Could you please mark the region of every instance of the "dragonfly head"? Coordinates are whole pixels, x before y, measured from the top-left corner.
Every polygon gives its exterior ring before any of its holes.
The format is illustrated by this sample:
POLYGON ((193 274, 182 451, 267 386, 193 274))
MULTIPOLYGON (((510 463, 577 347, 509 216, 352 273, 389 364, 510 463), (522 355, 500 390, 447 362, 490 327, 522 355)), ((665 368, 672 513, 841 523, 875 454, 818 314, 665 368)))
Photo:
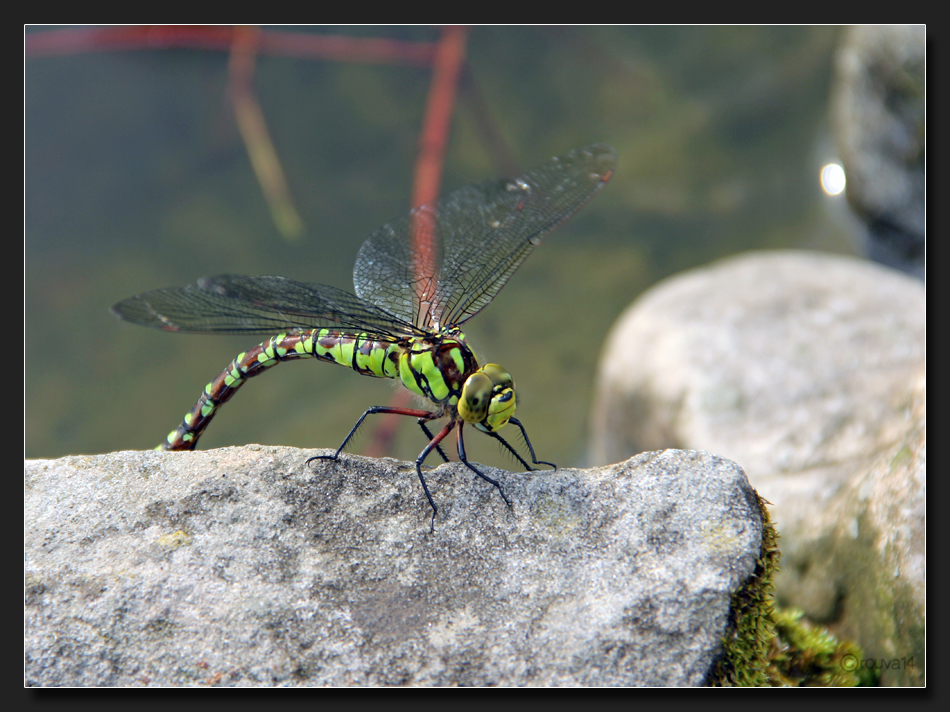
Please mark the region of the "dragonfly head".
POLYGON ((509 419, 514 415, 516 402, 513 379, 503 368, 496 364, 487 364, 467 378, 462 389, 462 394, 457 407, 459 414, 464 421, 474 424, 478 428, 486 432, 496 432, 506 425, 509 419))

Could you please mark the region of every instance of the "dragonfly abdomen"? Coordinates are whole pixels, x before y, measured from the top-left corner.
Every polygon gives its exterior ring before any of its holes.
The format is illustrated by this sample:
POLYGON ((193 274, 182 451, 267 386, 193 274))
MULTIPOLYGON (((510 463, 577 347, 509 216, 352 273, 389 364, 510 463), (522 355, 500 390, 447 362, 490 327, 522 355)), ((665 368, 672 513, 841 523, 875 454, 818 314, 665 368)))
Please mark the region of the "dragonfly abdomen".
POLYGON ((181 424, 167 436, 159 449, 168 450, 192 450, 219 407, 230 399, 246 380, 261 373, 280 362, 305 358, 315 358, 349 367, 364 375, 393 378, 399 375, 399 357, 405 348, 396 343, 376 340, 370 335, 347 333, 332 329, 314 329, 301 332, 280 334, 240 354, 212 381, 208 383, 195 405, 185 416, 181 424))
POLYGON ((299 345, 294 345, 295 351, 303 356, 311 355, 322 360, 331 361, 351 368, 361 374, 379 377, 394 378, 398 377, 398 360, 403 348, 399 343, 374 339, 372 335, 364 333, 354 334, 331 329, 318 329, 303 333, 299 345))

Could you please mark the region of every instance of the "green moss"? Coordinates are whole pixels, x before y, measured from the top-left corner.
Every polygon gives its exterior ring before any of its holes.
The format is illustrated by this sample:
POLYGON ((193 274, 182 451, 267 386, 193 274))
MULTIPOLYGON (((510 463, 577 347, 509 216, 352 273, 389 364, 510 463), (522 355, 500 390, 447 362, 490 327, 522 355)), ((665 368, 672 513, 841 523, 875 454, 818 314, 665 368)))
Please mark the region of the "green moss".
POLYGON ((756 494, 762 520, 762 546, 754 571, 742 586, 733 594, 727 635, 723 639, 723 654, 712 670, 709 679, 711 685, 718 686, 768 686, 770 682, 767 675, 768 655, 775 633, 773 621, 774 603, 774 575, 781 555, 777 543, 778 535, 771 521, 765 501, 756 494))
POLYGON ((794 609, 778 610, 774 607, 774 575, 779 566, 780 552, 777 545, 778 535, 772 523, 764 500, 757 495, 763 526, 762 547, 754 571, 740 589, 733 594, 728 632, 723 639, 723 653, 709 676, 709 684, 716 686, 862 686, 878 684, 875 670, 864 667, 862 652, 854 643, 839 640, 825 629, 802 620, 802 612, 794 609))
POLYGON ((863 654, 856 644, 846 641, 840 641, 824 628, 812 624, 802 619, 803 613, 798 609, 773 610, 773 618, 776 634, 769 651, 768 684, 776 686, 874 686, 878 681, 876 669, 863 666, 863 654))

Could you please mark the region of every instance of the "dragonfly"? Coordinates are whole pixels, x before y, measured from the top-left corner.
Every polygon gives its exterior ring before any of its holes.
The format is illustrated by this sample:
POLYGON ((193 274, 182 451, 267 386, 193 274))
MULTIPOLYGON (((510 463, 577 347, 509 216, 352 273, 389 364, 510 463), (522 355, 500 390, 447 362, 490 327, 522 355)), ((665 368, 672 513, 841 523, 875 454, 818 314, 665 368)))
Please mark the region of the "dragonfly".
POLYGON ((249 379, 282 362, 310 358, 339 364, 367 376, 396 379, 409 391, 435 406, 433 410, 377 405, 365 410, 333 455, 319 455, 306 461, 337 460, 368 415, 387 413, 415 417, 428 442, 415 461, 415 469, 432 512, 431 531, 438 511, 421 469, 433 449, 448 463, 441 442, 455 429, 459 462, 494 487, 510 507, 502 486, 466 458, 463 429, 466 424, 495 439, 529 471, 535 470, 498 432, 509 423, 518 428, 534 465, 557 466, 538 459, 523 424, 515 417, 516 393, 512 376, 496 363, 480 364, 460 327, 488 305, 543 237, 566 220, 598 192, 614 173, 618 155, 607 145, 595 144, 552 159, 519 178, 495 180, 463 187, 390 222, 371 234, 359 250, 354 269, 354 294, 328 285, 300 282, 277 276, 222 275, 205 277, 188 286, 148 291, 117 302, 110 310, 124 321, 174 332, 277 334, 235 357, 206 387, 191 410, 156 450, 192 450, 217 411, 249 379), (448 422, 434 435, 428 423, 445 418, 448 422))

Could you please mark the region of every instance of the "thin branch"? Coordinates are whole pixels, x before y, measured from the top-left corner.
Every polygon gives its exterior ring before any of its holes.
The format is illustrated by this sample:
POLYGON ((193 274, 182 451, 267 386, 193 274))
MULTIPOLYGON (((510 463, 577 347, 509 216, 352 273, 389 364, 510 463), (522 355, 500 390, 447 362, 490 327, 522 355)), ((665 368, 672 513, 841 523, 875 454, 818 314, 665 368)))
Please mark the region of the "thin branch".
POLYGON ((275 224, 283 238, 291 242, 299 240, 303 233, 304 224, 294 205, 285 175, 267 128, 266 122, 254 88, 253 79, 260 32, 256 27, 236 27, 229 63, 230 90, 237 123, 252 165, 269 207, 275 224))

